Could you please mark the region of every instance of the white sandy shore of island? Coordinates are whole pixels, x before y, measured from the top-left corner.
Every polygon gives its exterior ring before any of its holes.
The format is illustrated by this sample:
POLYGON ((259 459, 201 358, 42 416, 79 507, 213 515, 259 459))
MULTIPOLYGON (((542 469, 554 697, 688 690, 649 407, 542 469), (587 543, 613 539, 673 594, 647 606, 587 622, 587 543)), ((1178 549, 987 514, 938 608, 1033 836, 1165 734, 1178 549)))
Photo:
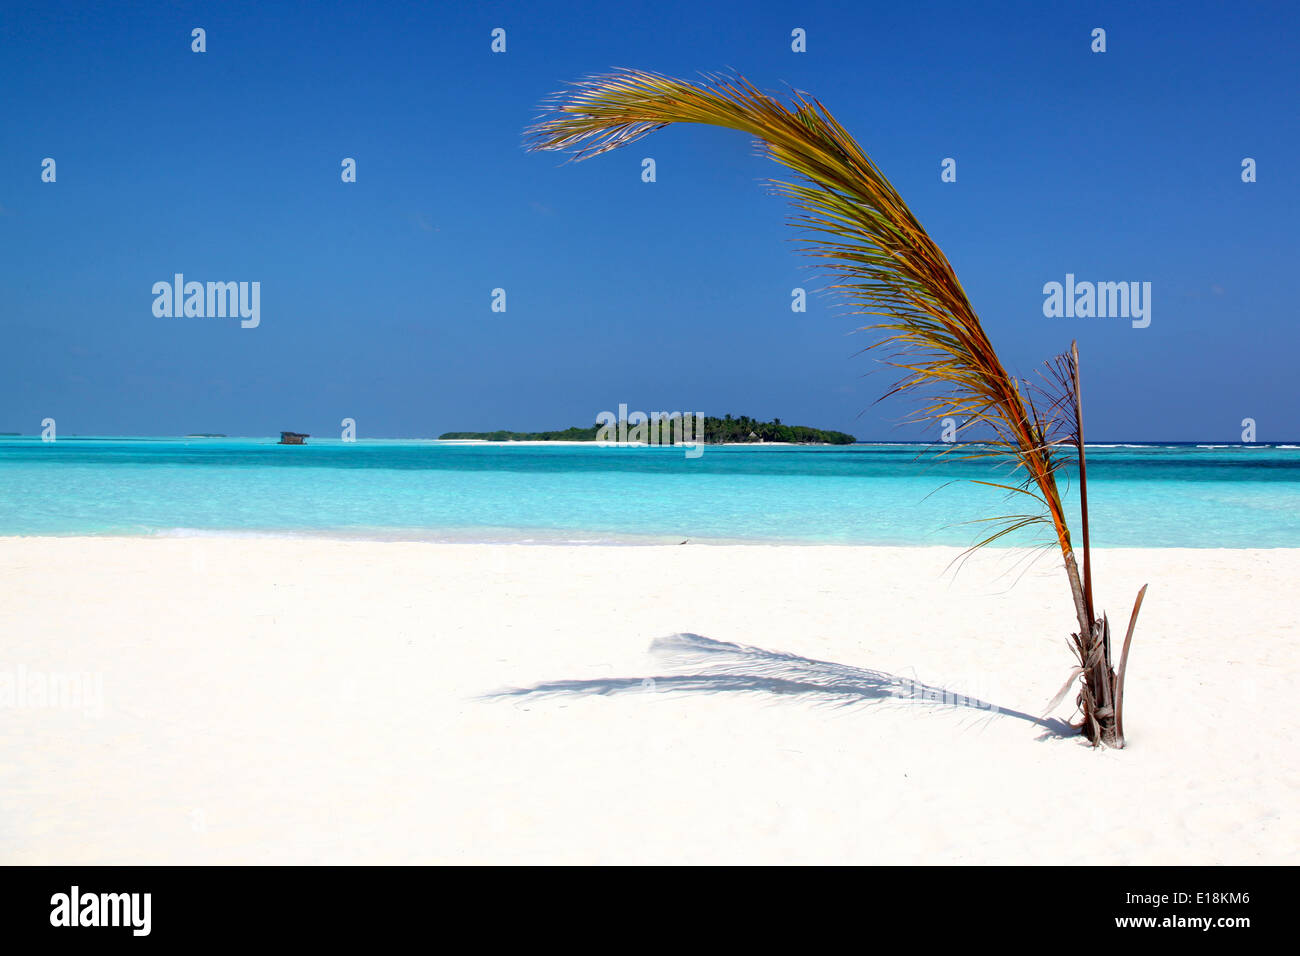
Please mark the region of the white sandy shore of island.
POLYGON ((1125 620, 1138 585, 1151 582, 1129 665, 1127 750, 1095 752, 1032 721, 1068 674, 1071 604, 1061 571, 1045 559, 1017 580, 1014 551, 986 552, 952 575, 953 548, 747 546, 528 546, 216 537, 141 538, 0 538, 0 680, 9 675, 0 742, 0 862, 11 864, 306 863, 805 863, 1294 864, 1300 861, 1300 775, 1295 592, 1300 550, 1109 550, 1096 553, 1096 594, 1115 620, 1125 620), (15 684, 85 674, 101 696, 79 709, 15 694, 15 684), (922 681, 999 708, 899 699, 897 678, 922 681), (491 695, 548 681, 568 682, 558 694, 491 695), (842 691, 849 703, 827 703, 811 691, 820 683, 842 691), (650 644, 681 632, 699 635, 654 653, 650 644), (718 641, 761 649, 741 655, 718 641))

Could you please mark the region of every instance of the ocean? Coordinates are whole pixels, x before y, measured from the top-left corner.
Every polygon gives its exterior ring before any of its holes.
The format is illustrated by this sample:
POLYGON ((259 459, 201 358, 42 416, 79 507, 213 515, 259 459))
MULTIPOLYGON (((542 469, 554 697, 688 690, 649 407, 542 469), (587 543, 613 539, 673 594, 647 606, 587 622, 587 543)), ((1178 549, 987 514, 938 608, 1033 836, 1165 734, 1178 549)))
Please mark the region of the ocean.
MULTIPOLYGON (((275 439, 13 438, 0 438, 0 535, 103 535, 310 534, 404 540, 606 543, 752 542, 817 544, 970 545, 989 532, 981 518, 1026 509, 997 490, 966 479, 1006 480, 986 463, 937 457, 930 446, 879 444, 822 447, 708 446, 699 458, 687 458, 680 448, 604 448, 586 445, 495 445, 410 441, 311 440, 304 446, 279 446, 275 439)), ((1089 491, 1093 545, 1101 547, 1300 548, 1300 446, 1237 446, 1205 444, 1089 445, 1089 491)), ((1069 477, 1061 484, 1077 537, 1077 494, 1069 477)), ((1004 539, 1002 545, 1041 543, 1051 538, 1040 530, 1004 539)))

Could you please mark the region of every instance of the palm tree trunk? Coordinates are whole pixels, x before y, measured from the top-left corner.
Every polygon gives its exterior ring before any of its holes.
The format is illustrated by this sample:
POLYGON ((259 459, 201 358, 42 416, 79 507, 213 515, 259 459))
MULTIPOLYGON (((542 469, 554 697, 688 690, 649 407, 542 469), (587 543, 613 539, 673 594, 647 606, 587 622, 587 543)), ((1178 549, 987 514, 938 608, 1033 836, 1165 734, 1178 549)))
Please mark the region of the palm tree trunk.
POLYGON ((1076 341, 1071 346, 1070 370, 1075 401, 1076 428, 1074 437, 1078 462, 1083 553, 1083 578, 1081 582, 1072 554, 1067 556, 1067 565, 1081 630, 1076 637, 1083 674, 1080 702, 1083 715, 1083 731, 1094 744, 1123 746, 1117 728, 1115 700, 1116 684, 1112 663, 1109 623, 1104 614, 1099 621, 1093 608, 1086 461, 1083 422, 1079 355, 1076 341))

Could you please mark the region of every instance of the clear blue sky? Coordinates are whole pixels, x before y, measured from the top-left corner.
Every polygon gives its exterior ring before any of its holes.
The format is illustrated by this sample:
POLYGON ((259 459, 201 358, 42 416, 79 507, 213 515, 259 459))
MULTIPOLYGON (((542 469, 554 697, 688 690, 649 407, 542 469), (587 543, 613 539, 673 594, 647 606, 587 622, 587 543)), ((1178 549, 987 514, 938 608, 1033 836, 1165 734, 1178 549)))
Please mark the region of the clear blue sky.
POLYGON ((872 403, 887 383, 828 301, 812 296, 806 315, 789 310, 791 287, 814 285, 783 222, 784 206, 760 185, 774 171, 740 134, 682 126, 580 165, 522 151, 520 137, 544 95, 583 75, 621 65, 682 75, 734 67, 765 88, 799 87, 820 97, 859 139, 945 250, 1008 365, 1024 373, 1077 337, 1083 353, 1087 426, 1095 439, 1237 439, 1242 417, 1256 418, 1261 442, 1300 437, 1297 360, 1297 12, 1293 4, 1159 3, 656 3, 193 3, 112 5, 5 2, 0 24, 0 430, 33 433, 52 415, 62 434, 271 434, 285 428, 337 436, 340 418, 356 418, 360 437, 428 437, 448 430, 565 428, 617 407, 743 414, 846 430, 868 439, 921 437, 893 425, 906 409, 872 403), (154 317, 151 285, 178 272, 190 279, 261 281, 261 324, 154 317), (1043 285, 1068 273, 1090 280, 1152 282, 1152 323, 1043 317, 1043 285), (358 183, 340 182, 341 158, 357 158, 358 183), (507 29, 507 53, 490 53, 490 30, 507 29), (1258 160, 1258 183, 1241 182, 1242 157, 1258 160), (207 29, 207 53, 190 52, 191 28, 207 29), (940 182, 942 158, 957 159, 958 182, 940 182), (1092 28, 1107 29, 1107 53, 1090 52, 1092 28), (790 51, 792 28, 807 30, 808 53, 790 51), (40 182, 42 158, 56 158, 57 183, 40 182), (492 288, 507 289, 507 313, 490 311, 492 288), (640 181, 644 156, 656 158, 658 182, 640 181))

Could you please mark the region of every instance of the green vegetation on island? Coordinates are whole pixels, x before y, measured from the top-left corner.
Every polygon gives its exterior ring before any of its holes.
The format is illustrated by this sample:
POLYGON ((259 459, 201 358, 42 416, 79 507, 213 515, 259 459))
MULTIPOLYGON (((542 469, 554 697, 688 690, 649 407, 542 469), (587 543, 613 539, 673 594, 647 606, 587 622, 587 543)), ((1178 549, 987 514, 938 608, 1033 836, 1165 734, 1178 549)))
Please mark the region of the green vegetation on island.
POLYGON ((449 432, 438 436, 440 440, 526 441, 594 441, 599 427, 594 425, 588 428, 571 427, 562 431, 518 432, 503 430, 488 432, 449 432))
MULTIPOLYGON (((783 424, 779 418, 764 423, 747 416, 734 417, 728 414, 722 418, 706 416, 704 420, 704 443, 709 444, 736 443, 778 443, 843 445, 856 443, 856 438, 844 432, 783 424)), ((586 428, 574 426, 561 431, 519 432, 503 430, 488 432, 449 432, 438 436, 442 440, 530 441, 556 441, 641 440, 636 433, 637 425, 624 421, 615 426, 596 424, 586 428)), ((685 437, 687 441, 695 441, 693 431, 685 437)), ((669 438, 664 444, 676 442, 677 438, 669 438)))

